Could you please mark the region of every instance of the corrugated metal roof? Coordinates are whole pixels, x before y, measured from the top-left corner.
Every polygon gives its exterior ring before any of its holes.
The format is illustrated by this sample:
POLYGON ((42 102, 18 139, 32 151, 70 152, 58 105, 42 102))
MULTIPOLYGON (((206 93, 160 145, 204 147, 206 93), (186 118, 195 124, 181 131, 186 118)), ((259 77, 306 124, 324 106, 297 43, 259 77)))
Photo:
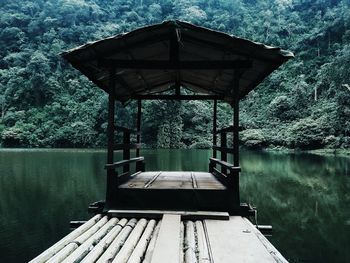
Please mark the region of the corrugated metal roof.
MULTIPOLYGON (((63 53, 62 56, 85 75, 99 87, 108 92, 110 76, 108 67, 101 66, 101 60, 110 60, 128 62, 137 61, 147 62, 152 61, 167 62, 175 59, 178 62, 184 62, 193 61, 201 63, 216 62, 248 61, 252 63, 250 67, 240 71, 239 91, 240 99, 244 96, 261 82, 273 71, 286 61, 295 56, 291 52, 226 34, 180 21, 167 21, 160 24, 148 26, 129 32, 86 44, 63 53), (174 36, 179 50, 174 52, 173 44, 174 36)), ((139 95, 153 94, 171 89, 177 83, 197 94, 222 96, 226 102, 232 102, 232 90, 234 74, 234 69, 226 67, 220 69, 209 66, 205 69, 187 69, 175 67, 147 69, 147 67, 130 67, 124 64, 116 69, 115 77, 116 99, 124 102, 139 95)))

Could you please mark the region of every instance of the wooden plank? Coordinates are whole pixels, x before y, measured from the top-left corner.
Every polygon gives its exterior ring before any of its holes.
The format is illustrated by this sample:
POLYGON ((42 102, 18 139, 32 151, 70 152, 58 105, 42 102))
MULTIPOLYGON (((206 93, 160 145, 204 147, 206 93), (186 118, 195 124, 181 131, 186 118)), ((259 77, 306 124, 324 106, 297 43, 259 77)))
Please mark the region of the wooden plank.
POLYGON ((288 262, 282 255, 269 241, 247 218, 243 218, 248 226, 248 227, 252 228, 252 230, 261 242, 265 247, 270 254, 275 260, 276 262, 281 263, 288 263, 288 262))
POLYGON ((204 220, 208 235, 210 247, 214 262, 247 262, 245 263, 255 262, 266 263, 275 262, 275 260, 257 237, 254 231, 254 227, 248 225, 242 217, 238 216, 231 216, 229 221, 204 220))
POLYGON ((226 212, 199 211, 176 211, 156 210, 109 210, 107 213, 108 215, 116 217, 137 218, 162 218, 163 214, 169 213, 181 216, 182 220, 201 220, 205 219, 220 220, 229 220, 229 214, 226 212))
POLYGON ((180 215, 172 214, 164 214, 162 220, 158 236, 152 258, 151 263, 165 263, 163 262, 172 263, 179 263, 180 255, 179 246, 180 248, 180 225, 181 219, 180 215))
MULTIPOLYGON (((118 188, 116 199, 109 207, 110 209, 137 210, 152 210, 197 211, 218 211, 227 212, 229 205, 232 201, 229 202, 229 193, 226 188, 214 189, 205 189, 197 188, 195 191, 192 187, 188 189, 186 188, 181 189, 177 188, 118 188), (117 202, 117 200, 123 200, 123 202, 117 202)), ((234 204, 237 206, 235 201, 234 204)))
POLYGON ((212 162, 213 162, 222 166, 224 166, 231 171, 236 172, 238 171, 239 173, 241 170, 241 168, 239 167, 234 166, 234 165, 224 161, 218 159, 212 158, 208 159, 212 162))
POLYGON ((152 179, 152 178, 155 174, 155 172, 142 172, 135 174, 135 176, 131 177, 127 181, 120 185, 118 186, 121 188, 144 188, 145 184, 152 179))
POLYGON ((162 221, 158 222, 153 233, 150 241, 146 251, 145 254, 144 258, 143 263, 150 263, 152 258, 153 253, 158 235, 161 223, 161 222, 162 221))
POLYGON ((197 187, 197 188, 204 189, 225 189, 225 188, 224 184, 217 179, 212 173, 202 172, 195 172, 194 175, 196 181, 197 187))
POLYGON ((111 164, 107 164, 105 165, 105 169, 114 169, 121 166, 132 163, 133 162, 135 162, 144 161, 144 157, 137 157, 129 159, 116 162, 111 164))
MULTIPOLYGON (((153 189, 160 188, 158 189, 167 188, 192 189, 194 188, 209 189, 225 189, 225 186, 220 182, 216 178, 213 174, 206 172, 172 172, 164 171, 158 174, 160 172, 144 172, 137 174, 137 176, 130 177, 130 179, 121 183, 120 188, 148 188, 153 189)), ((117 180, 121 181, 120 176, 117 180)))
POLYGON ((160 171, 161 172, 157 172, 152 178, 152 179, 147 182, 144 186, 144 188, 146 188, 150 186, 158 177, 162 172, 160 171))
POLYGON ((166 171, 168 172, 163 172, 158 176, 157 180, 152 183, 149 188, 156 189, 154 188, 161 189, 165 188, 184 189, 193 189, 191 176, 190 172, 186 172, 180 171, 179 172, 175 171, 170 172, 166 171))

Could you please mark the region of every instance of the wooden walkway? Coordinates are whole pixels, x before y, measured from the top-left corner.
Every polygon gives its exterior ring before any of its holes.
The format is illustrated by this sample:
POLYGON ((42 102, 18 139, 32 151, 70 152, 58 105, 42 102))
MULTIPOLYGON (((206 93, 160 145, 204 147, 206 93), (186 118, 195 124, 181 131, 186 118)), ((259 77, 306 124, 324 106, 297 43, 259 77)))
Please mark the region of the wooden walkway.
POLYGON ((209 211, 228 211, 229 203, 234 204, 235 202, 230 199, 229 193, 227 187, 222 184, 212 173, 204 172, 176 171, 149 171, 145 172, 138 172, 132 175, 119 185, 114 197, 110 199, 107 205, 108 209, 141 210, 185 210, 192 211, 196 210, 209 211))
POLYGON ((40 262, 126 262, 133 263, 137 262, 170 263, 253 262, 287 262, 283 257, 263 235, 252 225, 248 219, 238 216, 230 216, 226 213, 217 213, 215 218, 215 212, 194 212, 191 216, 191 212, 172 212, 166 213, 159 211, 150 212, 144 211, 137 211, 110 211, 105 215, 98 214, 55 244, 30 262, 40 262), (116 218, 115 215, 122 215, 116 218))
POLYGON ((138 173, 125 183, 119 186, 122 188, 138 188, 161 189, 197 189, 226 189, 226 187, 217 180, 213 174, 206 172, 195 172, 173 171, 152 171, 150 172, 144 172, 138 173))

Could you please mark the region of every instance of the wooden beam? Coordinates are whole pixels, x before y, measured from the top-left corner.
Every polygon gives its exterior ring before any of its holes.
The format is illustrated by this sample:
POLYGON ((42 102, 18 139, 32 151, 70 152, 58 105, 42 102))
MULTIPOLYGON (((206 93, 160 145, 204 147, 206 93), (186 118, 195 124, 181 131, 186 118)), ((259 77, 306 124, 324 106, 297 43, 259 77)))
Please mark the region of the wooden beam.
POLYGON ((212 99, 219 100, 223 100, 224 98, 224 96, 212 95, 135 95, 130 99, 134 99, 153 100, 214 100, 212 99))
MULTIPOLYGON (((130 132, 128 131, 124 131, 123 134, 123 144, 126 145, 130 144, 130 132)), ((130 158, 130 148, 125 147, 124 149, 123 147, 123 159, 125 160, 129 160, 130 158)), ((127 164, 123 165, 123 172, 126 173, 130 171, 130 163, 125 163, 127 164)))
MULTIPOLYGON (((213 145, 216 145, 217 141, 217 100, 214 100, 213 109, 213 145)), ((213 148, 213 158, 216 158, 217 157, 216 153, 216 149, 213 148)))
POLYGON ((227 212, 211 211, 183 211, 151 210, 118 210, 112 209, 107 212, 107 214, 114 217, 118 217, 123 218, 123 217, 130 218, 153 218, 158 219, 162 218, 163 214, 170 213, 180 215, 182 220, 201 220, 205 219, 220 220, 229 220, 229 215, 227 212))
MULTIPOLYGON (((107 137, 108 141, 107 144, 108 148, 107 157, 107 164, 112 164, 114 161, 114 142, 115 120, 115 78, 113 77, 115 74, 115 68, 111 68, 109 73, 110 75, 109 91, 108 104, 108 116, 107 137)), ((106 198, 107 202, 114 198, 117 184, 118 183, 117 178, 112 170, 107 170, 107 183, 106 198)))
MULTIPOLYGON (((234 166, 238 167, 240 166, 239 161, 239 86, 240 72, 236 70, 234 74, 233 89, 233 98, 234 96, 233 105, 233 129, 234 127, 233 134, 233 162, 234 166)), ((239 171, 234 172, 238 176, 231 176, 230 188, 232 188, 232 200, 237 200, 239 205, 240 201, 240 197, 239 178, 239 171)))
POLYGON ((119 161, 111 164, 107 164, 105 165, 105 169, 109 170, 114 169, 121 166, 129 164, 133 162, 135 162, 144 161, 144 157, 135 157, 137 158, 133 158, 126 160, 119 161))
MULTIPOLYGON (((227 134, 225 133, 220 133, 220 140, 221 148, 227 148, 227 134)), ((221 160, 225 162, 227 162, 227 152, 223 151, 221 151, 221 160)), ((227 170, 225 165, 221 165, 221 171, 223 174, 227 174, 227 170)))
POLYGON ((192 69, 200 70, 221 69, 233 69, 250 68, 252 65, 252 61, 248 60, 225 60, 219 61, 215 60, 187 61, 183 61, 149 60, 128 60, 106 59, 98 59, 98 67, 105 67, 109 68, 113 67, 118 68, 139 69, 160 70, 169 70, 192 69))
MULTIPOLYGON (((140 145, 141 143, 141 123, 142 103, 140 99, 139 98, 137 105, 138 103, 137 120, 137 144, 140 145)), ((139 157, 140 155, 140 148, 141 147, 137 148, 136 153, 136 157, 139 157)))
POLYGON ((239 167, 237 167, 232 164, 228 163, 228 162, 213 158, 210 158, 209 161, 219 165, 223 166, 231 171, 236 172, 238 172, 242 169, 239 167))
POLYGON ((151 263, 162 263, 166 262, 171 263, 180 263, 180 224, 181 220, 180 215, 172 214, 164 214, 162 220, 158 236, 152 258, 151 263))

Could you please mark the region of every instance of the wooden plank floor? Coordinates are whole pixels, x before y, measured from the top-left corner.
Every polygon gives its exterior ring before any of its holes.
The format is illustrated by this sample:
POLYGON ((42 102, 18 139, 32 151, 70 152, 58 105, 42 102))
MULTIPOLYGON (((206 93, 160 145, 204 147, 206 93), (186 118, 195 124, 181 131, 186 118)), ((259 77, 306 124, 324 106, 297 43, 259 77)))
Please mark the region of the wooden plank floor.
POLYGON ((263 263, 278 262, 287 262, 284 258, 268 240, 246 219, 239 216, 230 216, 229 220, 215 220, 211 219, 197 220, 183 220, 180 214, 171 214, 171 212, 164 212, 162 219, 136 218, 127 217, 127 209, 124 214, 125 218, 110 217, 105 215, 97 215, 65 237, 30 262, 126 262, 133 263, 137 262, 154 263, 162 262, 183 263, 194 263, 259 262, 263 263))
POLYGON ((124 184, 120 185, 120 188, 138 188, 161 189, 197 189, 195 188, 204 189, 225 189, 225 186, 218 181, 212 173, 202 172, 173 171, 152 171, 148 172, 143 172, 138 174, 134 176, 124 184))

